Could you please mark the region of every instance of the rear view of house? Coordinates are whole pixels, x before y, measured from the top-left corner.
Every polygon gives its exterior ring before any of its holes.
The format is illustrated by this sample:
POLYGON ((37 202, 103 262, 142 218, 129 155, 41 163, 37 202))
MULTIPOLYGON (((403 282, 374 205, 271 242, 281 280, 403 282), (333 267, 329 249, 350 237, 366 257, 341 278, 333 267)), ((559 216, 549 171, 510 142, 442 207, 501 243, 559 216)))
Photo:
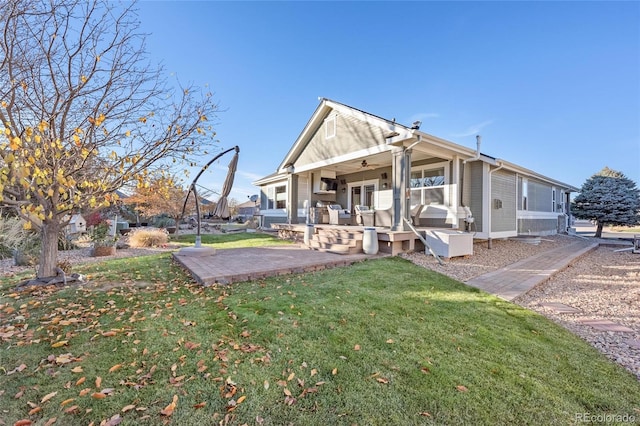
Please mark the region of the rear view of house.
POLYGON ((322 97, 317 108, 275 172, 253 183, 261 188, 260 203, 264 226, 280 223, 329 223, 328 205, 338 206, 352 216, 351 225, 358 226, 356 206, 364 206, 373 211, 374 226, 391 231, 406 231, 411 227, 449 229, 471 232, 475 238, 484 239, 512 237, 519 235, 547 235, 566 232, 569 225, 569 195, 577 188, 496 157, 482 153, 479 136, 476 149, 465 147, 420 131, 420 122, 406 126, 322 97))

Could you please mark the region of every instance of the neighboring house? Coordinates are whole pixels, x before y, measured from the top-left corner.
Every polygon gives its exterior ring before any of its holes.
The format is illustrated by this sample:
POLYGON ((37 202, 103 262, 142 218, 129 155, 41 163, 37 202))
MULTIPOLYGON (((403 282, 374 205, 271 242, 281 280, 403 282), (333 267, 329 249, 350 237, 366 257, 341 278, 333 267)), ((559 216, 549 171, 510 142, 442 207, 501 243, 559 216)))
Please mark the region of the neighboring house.
POLYGON ((366 205, 375 210, 375 225, 388 228, 392 231, 407 231, 409 221, 420 227, 450 228, 475 232, 475 238, 502 238, 520 235, 547 235, 566 232, 569 225, 569 195, 577 188, 509 162, 480 152, 480 138, 476 150, 465 147, 420 131, 418 122, 409 127, 322 97, 319 105, 275 173, 253 182, 261 188, 260 209, 264 227, 274 223, 324 223, 327 215, 314 214, 316 208, 330 204, 340 204, 344 209, 354 212, 355 205, 366 205))
POLYGON ((250 200, 242 203, 237 206, 238 211, 238 215, 244 220, 252 219, 254 215, 259 214, 260 210, 260 204, 258 200, 254 201, 250 200))

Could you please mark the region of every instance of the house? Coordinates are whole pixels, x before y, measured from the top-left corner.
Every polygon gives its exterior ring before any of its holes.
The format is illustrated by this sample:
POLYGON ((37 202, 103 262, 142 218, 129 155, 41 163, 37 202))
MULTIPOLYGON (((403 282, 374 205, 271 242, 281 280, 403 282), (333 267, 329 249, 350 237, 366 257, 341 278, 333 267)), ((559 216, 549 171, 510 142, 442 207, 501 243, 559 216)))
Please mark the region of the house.
POLYGON ((413 226, 423 228, 443 228, 472 232, 477 239, 507 238, 522 235, 547 235, 566 232, 569 225, 570 208, 569 197, 577 188, 505 160, 481 153, 479 136, 476 149, 465 147, 421 131, 419 122, 406 126, 326 98, 321 98, 318 106, 299 136, 274 173, 254 182, 261 189, 260 202, 264 226, 276 224, 327 223, 326 205, 337 204, 355 216, 355 205, 367 206, 374 211, 374 226, 391 231, 407 231, 413 226))
POLYGON ((258 215, 260 210, 260 204, 258 198, 254 194, 253 198, 243 203, 237 205, 238 217, 243 221, 251 219, 256 215, 258 215))

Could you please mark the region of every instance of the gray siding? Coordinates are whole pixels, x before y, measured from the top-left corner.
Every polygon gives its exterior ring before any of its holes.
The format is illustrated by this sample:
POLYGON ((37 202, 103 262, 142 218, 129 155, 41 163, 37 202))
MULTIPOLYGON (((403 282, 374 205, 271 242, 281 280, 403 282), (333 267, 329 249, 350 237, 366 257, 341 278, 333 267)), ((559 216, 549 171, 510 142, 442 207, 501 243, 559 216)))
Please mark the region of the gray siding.
POLYGON ((479 161, 466 163, 467 172, 465 174, 465 186, 468 186, 468 192, 465 188, 465 197, 468 197, 468 205, 470 208, 475 219, 474 223, 472 225, 472 230, 479 232, 483 231, 482 227, 483 219, 483 163, 479 161))
MULTIPOLYGON (((334 157, 351 153, 355 151, 381 145, 386 145, 383 130, 377 127, 372 127, 365 123, 354 118, 338 114, 335 114, 336 126, 335 136, 328 138, 326 135, 328 122, 326 118, 316 131, 300 156, 295 162, 296 167, 321 161, 330 159, 334 157)), ((328 116, 329 118, 335 113, 331 112, 328 116)))
POLYGON ((491 231, 495 232, 512 231, 516 230, 516 175, 505 171, 497 171, 491 175, 491 219, 491 231))

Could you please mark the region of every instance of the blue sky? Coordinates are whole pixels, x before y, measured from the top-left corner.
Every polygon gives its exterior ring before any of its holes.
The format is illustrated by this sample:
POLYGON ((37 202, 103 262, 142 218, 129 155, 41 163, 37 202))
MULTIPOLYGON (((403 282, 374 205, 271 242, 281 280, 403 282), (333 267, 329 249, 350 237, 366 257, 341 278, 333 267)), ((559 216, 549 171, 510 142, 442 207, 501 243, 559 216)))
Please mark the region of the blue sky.
MULTIPOLYGON (((241 147, 238 171, 231 196, 242 203, 258 191, 250 182, 274 172, 318 105, 318 97, 326 97, 407 125, 420 118, 423 131, 475 149, 475 134, 482 134, 482 151, 578 187, 588 178, 605 166, 621 171, 640 185, 640 2, 330 2, 297 2, 143 1, 138 4, 142 30, 148 33, 147 48, 150 59, 163 63, 167 73, 175 73, 181 81, 209 87, 221 107, 216 126, 221 148, 241 147)), ((205 175, 203 186, 218 191, 224 179, 230 154, 205 175)))

